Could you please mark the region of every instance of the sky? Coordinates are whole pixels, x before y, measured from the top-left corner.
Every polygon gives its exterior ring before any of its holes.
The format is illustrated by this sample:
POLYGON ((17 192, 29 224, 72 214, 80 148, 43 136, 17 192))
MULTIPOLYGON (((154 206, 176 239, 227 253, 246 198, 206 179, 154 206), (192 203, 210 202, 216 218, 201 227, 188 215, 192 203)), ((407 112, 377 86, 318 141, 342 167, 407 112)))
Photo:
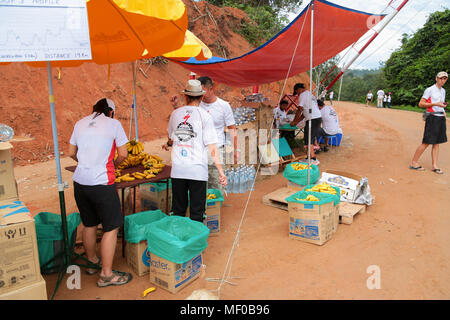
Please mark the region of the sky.
MULTIPOLYGON (((393 19, 380 33, 375 39, 351 65, 349 69, 376 69, 380 67, 380 63, 385 62, 390 56, 393 51, 400 48, 401 42, 402 34, 406 33, 412 35, 425 24, 430 14, 439 11, 450 9, 450 0, 409 0, 408 2, 393 19)), ((384 10, 391 0, 328 0, 331 2, 346 7, 370 13, 392 13, 393 9, 384 10)), ((339 65, 340 68, 349 61, 355 54, 355 50, 349 51, 346 56, 347 49, 340 54, 340 57, 344 57, 339 65)), ((294 19, 306 6, 311 1, 303 0, 304 4, 296 12, 289 15, 289 19, 294 19)), ((395 9, 403 2, 400 0, 393 0, 392 5, 395 9)))

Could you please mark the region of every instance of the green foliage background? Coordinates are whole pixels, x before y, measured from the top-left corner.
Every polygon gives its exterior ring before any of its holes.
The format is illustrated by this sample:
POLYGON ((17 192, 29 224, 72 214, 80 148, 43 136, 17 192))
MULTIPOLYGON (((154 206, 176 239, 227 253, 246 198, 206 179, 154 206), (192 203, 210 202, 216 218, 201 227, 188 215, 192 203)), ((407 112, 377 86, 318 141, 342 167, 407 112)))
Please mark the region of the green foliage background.
MULTIPOLYGON (((420 99, 425 89, 435 83, 435 77, 438 72, 444 70, 448 72, 450 63, 450 9, 431 14, 424 26, 411 36, 403 34, 401 47, 392 53, 385 65, 376 70, 350 70, 345 73, 341 93, 341 100, 364 102, 367 92, 371 89, 374 96, 380 87, 386 92, 392 92, 392 104, 398 105, 417 106, 420 99)), ((448 94, 450 87, 450 81, 444 87, 448 94)))

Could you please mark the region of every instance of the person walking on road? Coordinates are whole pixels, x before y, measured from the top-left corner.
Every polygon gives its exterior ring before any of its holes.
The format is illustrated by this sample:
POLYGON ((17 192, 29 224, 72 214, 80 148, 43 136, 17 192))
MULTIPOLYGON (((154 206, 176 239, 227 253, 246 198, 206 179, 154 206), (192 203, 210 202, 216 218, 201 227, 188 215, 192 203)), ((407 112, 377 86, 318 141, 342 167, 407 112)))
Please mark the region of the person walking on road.
POLYGON ((443 143, 447 142, 446 129, 446 118, 445 109, 448 105, 445 101, 445 90, 443 87, 448 79, 448 74, 444 71, 440 71, 436 77, 436 83, 432 86, 426 89, 419 103, 419 107, 426 108, 426 112, 423 117, 426 117, 423 137, 422 142, 416 150, 413 157, 410 167, 410 169, 421 171, 425 170, 418 162, 421 156, 428 146, 432 145, 431 155, 432 157, 432 171, 438 174, 443 174, 444 172, 440 169, 438 165, 439 145, 443 143))

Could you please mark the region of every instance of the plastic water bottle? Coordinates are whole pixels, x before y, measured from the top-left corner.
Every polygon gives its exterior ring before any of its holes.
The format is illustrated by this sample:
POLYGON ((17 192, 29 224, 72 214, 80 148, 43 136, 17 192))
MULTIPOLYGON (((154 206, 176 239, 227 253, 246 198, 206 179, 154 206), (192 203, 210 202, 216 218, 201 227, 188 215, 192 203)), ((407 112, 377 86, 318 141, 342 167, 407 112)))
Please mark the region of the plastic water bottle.
POLYGON ((254 183, 256 171, 254 167, 252 166, 250 166, 249 181, 249 190, 254 190, 254 183))
POLYGON ((235 171, 234 172, 234 177, 233 182, 232 193, 239 193, 239 171, 237 170, 235 171))
POLYGON ((246 193, 247 191, 247 186, 248 180, 247 171, 245 167, 243 167, 241 171, 240 193, 246 193))

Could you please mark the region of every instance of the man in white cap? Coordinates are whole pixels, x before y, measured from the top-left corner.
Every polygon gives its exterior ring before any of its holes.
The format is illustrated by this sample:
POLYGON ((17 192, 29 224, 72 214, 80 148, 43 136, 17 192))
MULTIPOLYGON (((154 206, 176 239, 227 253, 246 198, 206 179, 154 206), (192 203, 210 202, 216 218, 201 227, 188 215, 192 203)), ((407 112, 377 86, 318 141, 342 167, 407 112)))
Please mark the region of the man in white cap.
MULTIPOLYGON (((126 284, 132 279, 132 274, 113 270, 112 266, 116 247, 118 230, 123 225, 123 216, 119 199, 115 184, 115 169, 121 162, 127 158, 127 150, 126 145, 128 139, 120 122, 114 119, 115 106, 112 100, 103 98, 94 105, 92 114, 78 121, 75 125, 69 144, 69 154, 78 164, 73 176, 74 186, 74 195, 83 225, 83 243, 88 260, 95 264, 102 264, 97 285, 101 287, 126 284), (103 230, 100 259, 96 253, 97 227, 101 223, 103 230), (119 156, 114 160, 116 149, 119 156)), ((95 274, 97 269, 86 269, 87 274, 95 274)))
POLYGON ((446 129, 446 118, 445 109, 448 105, 445 101, 445 90, 443 87, 448 79, 448 74, 444 71, 440 71, 436 77, 436 83, 432 86, 426 89, 419 103, 419 107, 426 108, 426 112, 424 113, 425 121, 425 127, 422 142, 416 150, 411 163, 410 169, 421 171, 425 170, 418 162, 420 157, 428 146, 432 144, 432 149, 431 153, 432 159, 432 171, 438 174, 442 174, 444 173, 438 166, 439 144, 447 142, 446 129))
POLYGON ((172 148, 171 158, 172 162, 171 176, 172 184, 172 209, 174 215, 185 216, 189 200, 190 212, 190 218, 196 221, 203 222, 203 217, 205 213, 208 175, 208 150, 218 171, 218 178, 221 185, 225 187, 227 183, 227 179, 222 168, 218 155, 218 150, 216 144, 218 140, 212 117, 208 112, 199 107, 202 98, 205 93, 199 80, 189 80, 183 92, 187 104, 174 110, 171 115, 167 131, 168 131, 169 139, 167 146, 172 148))

